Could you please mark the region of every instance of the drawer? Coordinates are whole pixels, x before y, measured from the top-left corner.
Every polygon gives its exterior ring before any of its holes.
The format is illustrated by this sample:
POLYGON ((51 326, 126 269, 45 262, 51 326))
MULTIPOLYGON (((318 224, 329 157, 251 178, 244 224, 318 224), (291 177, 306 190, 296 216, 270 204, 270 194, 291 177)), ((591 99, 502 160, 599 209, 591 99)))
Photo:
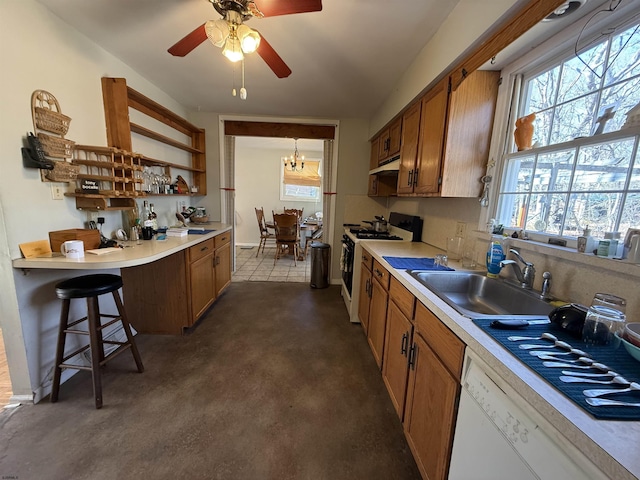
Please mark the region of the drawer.
POLYGON ((373 258, 372 256, 367 250, 363 249, 362 254, 362 263, 364 267, 371 271, 373 266, 373 258))
POLYGON ((188 260, 190 264, 201 258, 209 254, 213 254, 214 250, 214 239, 209 239, 191 247, 188 250, 188 260))
POLYGON ((392 300, 398 307, 406 317, 408 319, 413 319, 415 303, 415 299, 414 295, 401 284, 395 277, 391 276, 389 287, 389 294, 392 300))
POLYGON ((416 302, 415 315, 415 323, 417 332, 419 333, 437 355, 453 376, 460 382, 464 354, 465 344, 429 310, 421 302, 416 302))
POLYGON ((214 237, 215 243, 215 247, 216 249, 228 243, 230 243, 231 237, 231 233, 232 232, 228 231, 226 232, 218 235, 214 237))
POLYGON ((372 276, 377 279, 377 280, 386 291, 389 287, 389 281, 390 277, 389 273, 378 261, 374 259, 373 262, 372 276))

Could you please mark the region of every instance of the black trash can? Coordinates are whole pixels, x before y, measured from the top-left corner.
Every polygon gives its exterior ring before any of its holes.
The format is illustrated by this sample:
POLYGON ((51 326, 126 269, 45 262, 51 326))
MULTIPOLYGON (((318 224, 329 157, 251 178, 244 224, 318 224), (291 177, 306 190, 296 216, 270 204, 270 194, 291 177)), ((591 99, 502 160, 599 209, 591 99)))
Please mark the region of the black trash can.
POLYGON ((311 250, 311 273, 310 286, 313 288, 327 288, 329 285, 328 279, 330 252, 330 245, 322 242, 312 242, 310 246, 311 250))

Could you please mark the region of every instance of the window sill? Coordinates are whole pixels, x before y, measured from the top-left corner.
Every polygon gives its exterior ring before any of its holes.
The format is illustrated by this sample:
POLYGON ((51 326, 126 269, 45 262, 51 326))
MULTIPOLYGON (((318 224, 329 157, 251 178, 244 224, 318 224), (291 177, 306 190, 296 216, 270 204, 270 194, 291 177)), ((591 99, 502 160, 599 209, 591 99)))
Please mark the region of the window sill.
MULTIPOLYGON (((599 257, 592 254, 579 253, 573 248, 559 246, 547 244, 535 241, 506 237, 509 238, 509 247, 513 248, 526 250, 571 262, 580 268, 580 266, 605 270, 619 274, 629 275, 640 279, 640 265, 629 263, 623 260, 616 260, 612 258, 599 257)), ((472 232, 478 241, 486 240, 487 245, 491 237, 488 233, 479 231, 472 232)))

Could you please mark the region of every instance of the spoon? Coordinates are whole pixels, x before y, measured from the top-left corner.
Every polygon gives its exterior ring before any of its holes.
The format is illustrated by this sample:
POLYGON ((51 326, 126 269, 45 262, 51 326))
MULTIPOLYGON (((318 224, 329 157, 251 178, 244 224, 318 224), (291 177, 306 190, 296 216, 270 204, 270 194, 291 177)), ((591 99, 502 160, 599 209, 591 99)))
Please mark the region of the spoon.
MULTIPOLYGON (((610 371, 609 367, 603 364, 599 363, 592 363, 587 366, 573 365, 572 363, 553 361, 545 361, 542 366, 554 368, 555 367, 567 368, 582 369, 590 369, 595 368, 604 371, 610 371)), ((548 358, 554 358, 553 356, 548 358)))
POLYGON ((540 351, 536 350, 529 351, 530 355, 538 357, 543 356, 549 356, 570 355, 572 354, 577 355, 584 357, 590 357, 589 354, 581 350, 571 348, 569 352, 549 352, 544 350, 540 351))
POLYGON ((568 383, 590 383, 608 385, 606 384, 611 384, 630 385, 630 382, 623 377, 619 376, 619 375, 608 381, 586 378, 581 377, 569 376, 562 375, 558 378, 563 382, 568 383))
POLYGON ((526 344, 522 344, 518 346, 520 347, 518 348, 528 350, 526 349, 547 348, 554 348, 558 347, 570 350, 573 348, 571 345, 563 341, 555 341, 553 345, 548 345, 526 344))
MULTIPOLYGON (((581 372, 577 372, 566 370, 562 370, 561 374, 576 377, 589 377, 593 378, 604 377, 614 377, 620 375, 613 371, 609 371, 605 373, 597 373, 581 372)), ((572 366, 571 368, 576 368, 576 366, 572 366)), ((579 368, 584 368, 583 366, 579 368)))
POLYGON ((634 403, 624 402, 606 399, 594 398, 587 398, 586 401, 589 405, 596 406, 621 406, 640 407, 640 403, 634 403))
POLYGON ((545 339, 549 340, 554 341, 554 342, 558 340, 555 336, 549 333, 544 333, 539 337, 515 336, 510 336, 506 338, 511 341, 533 340, 540 340, 545 339))
POLYGON ((633 382, 629 384, 628 388, 622 389, 588 389, 583 391, 583 394, 587 397, 593 398, 604 395, 613 394, 624 393, 628 393, 634 391, 640 391, 640 384, 636 383, 637 382, 633 382))

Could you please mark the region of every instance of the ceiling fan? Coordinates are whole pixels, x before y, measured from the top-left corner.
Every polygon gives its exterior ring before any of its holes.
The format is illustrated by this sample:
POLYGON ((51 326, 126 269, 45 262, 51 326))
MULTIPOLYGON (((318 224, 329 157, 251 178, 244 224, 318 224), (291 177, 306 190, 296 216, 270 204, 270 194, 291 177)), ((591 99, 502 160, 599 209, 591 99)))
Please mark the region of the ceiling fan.
POLYGON ((242 60, 245 53, 257 52, 279 79, 291 75, 291 70, 268 42, 255 30, 243 23, 253 17, 260 18, 318 11, 322 11, 322 0, 208 0, 223 18, 216 20, 210 20, 198 27, 167 50, 171 55, 184 57, 208 38, 215 45, 222 48, 222 53, 233 62, 242 60))

